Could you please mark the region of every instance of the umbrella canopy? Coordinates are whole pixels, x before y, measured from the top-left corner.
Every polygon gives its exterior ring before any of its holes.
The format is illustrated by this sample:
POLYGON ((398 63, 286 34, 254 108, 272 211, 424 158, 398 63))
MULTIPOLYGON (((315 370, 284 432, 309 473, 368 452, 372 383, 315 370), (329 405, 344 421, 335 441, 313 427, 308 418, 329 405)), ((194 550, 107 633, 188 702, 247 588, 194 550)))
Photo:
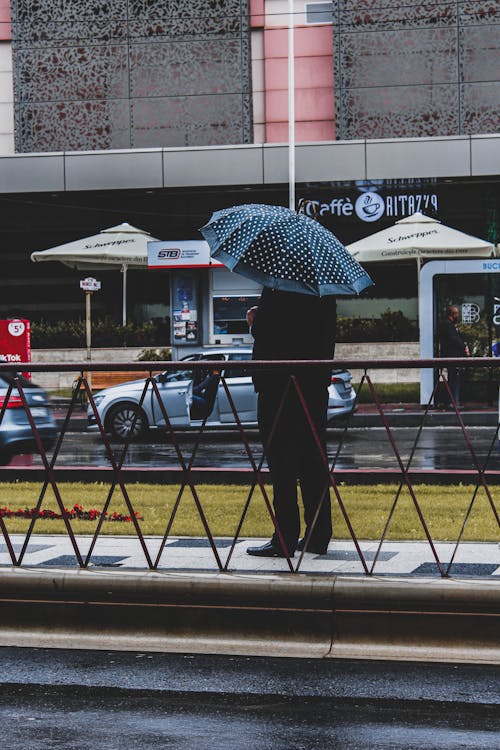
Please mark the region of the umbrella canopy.
POLYGON ((104 230, 98 234, 67 243, 42 251, 38 251, 31 254, 31 260, 35 262, 53 260, 59 261, 72 268, 83 270, 99 268, 104 269, 112 269, 125 263, 130 267, 147 267, 147 242, 155 240, 150 234, 127 223, 123 223, 104 230))
POLYGON ((392 226, 351 244, 346 248, 359 262, 388 261, 449 257, 459 258, 488 257, 495 255, 495 246, 483 240, 449 227, 436 220, 421 213, 416 213, 411 216, 398 221, 392 226))
POLYGON ((246 204, 217 211, 200 231, 210 245, 212 256, 223 262, 229 269, 271 288, 313 295, 348 295, 357 294, 373 283, 368 275, 334 235, 315 220, 284 207, 258 204, 246 204))
POLYGON ((148 261, 147 243, 156 239, 147 232, 137 228, 127 223, 123 223, 104 230, 98 234, 67 243, 47 250, 33 252, 30 259, 35 262, 48 261, 59 261, 72 268, 82 270, 98 269, 107 270, 119 268, 122 272, 123 278, 122 323, 126 325, 126 291, 127 271, 129 267, 147 267, 148 261))

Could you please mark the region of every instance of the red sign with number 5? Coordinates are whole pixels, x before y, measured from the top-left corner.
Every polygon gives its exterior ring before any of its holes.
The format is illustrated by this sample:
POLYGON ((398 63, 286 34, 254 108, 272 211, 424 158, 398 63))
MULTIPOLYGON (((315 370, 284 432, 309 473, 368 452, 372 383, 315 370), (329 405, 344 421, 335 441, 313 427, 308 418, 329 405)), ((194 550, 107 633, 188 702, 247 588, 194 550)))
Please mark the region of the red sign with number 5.
MULTIPOLYGON (((0 320, 0 361, 13 364, 13 370, 18 370, 17 363, 31 361, 30 321, 23 319, 12 319, 8 320, 0 320)), ((23 372, 24 377, 31 378, 31 373, 23 372)))

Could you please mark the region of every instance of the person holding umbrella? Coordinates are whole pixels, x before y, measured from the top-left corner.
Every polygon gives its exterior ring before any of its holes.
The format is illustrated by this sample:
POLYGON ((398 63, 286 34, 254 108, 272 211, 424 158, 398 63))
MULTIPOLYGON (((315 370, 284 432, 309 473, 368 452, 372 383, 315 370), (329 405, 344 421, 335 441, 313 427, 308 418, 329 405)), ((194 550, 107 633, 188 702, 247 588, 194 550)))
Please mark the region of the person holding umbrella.
MULTIPOLYGON (((333 234, 315 220, 284 207, 255 204, 247 204, 217 211, 200 231, 209 244, 212 256, 223 262, 230 269, 262 284, 264 288, 257 308, 249 311, 247 317, 254 339, 253 359, 258 360, 332 360, 334 351, 336 319, 336 295, 356 295, 374 282, 333 234)), ((273 483, 273 500, 277 527, 270 541, 262 546, 246 548, 249 555, 264 557, 293 557, 297 548, 324 555, 332 534, 329 486, 330 482, 326 445, 326 421, 330 366, 297 366, 289 370, 274 368, 256 371, 252 379, 258 395, 258 423, 273 483), (297 489, 299 480, 304 507, 305 534, 301 542, 297 489)))
MULTIPOLYGON (((326 458, 326 423, 330 367, 298 367, 292 371, 257 372, 253 377, 254 386, 258 394, 258 422, 272 480, 275 515, 288 556, 292 557, 297 548, 302 549, 307 539, 307 552, 325 555, 332 533, 328 462, 326 458), (297 480, 300 484, 304 510, 305 532, 304 537, 299 543, 300 523, 297 492, 297 480), (292 373, 295 377, 308 411, 307 416, 298 392, 289 378, 292 373)), ((334 355, 336 320, 336 300, 334 296, 321 297, 264 288, 258 308, 255 313, 252 329, 254 340, 253 358, 259 360, 332 360, 334 355)), ((248 554, 258 556, 285 557, 277 531, 269 542, 263 546, 247 548, 248 554)))

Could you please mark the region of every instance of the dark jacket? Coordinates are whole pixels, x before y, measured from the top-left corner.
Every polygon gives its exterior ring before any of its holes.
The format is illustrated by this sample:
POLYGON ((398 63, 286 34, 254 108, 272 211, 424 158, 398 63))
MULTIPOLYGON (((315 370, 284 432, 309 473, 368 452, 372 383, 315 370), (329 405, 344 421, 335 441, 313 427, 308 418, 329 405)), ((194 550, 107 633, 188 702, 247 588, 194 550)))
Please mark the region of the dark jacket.
MULTIPOLYGON (((253 360, 286 360, 333 359, 335 346, 336 324, 336 299, 332 296, 321 297, 290 292, 278 291, 264 288, 259 303, 252 329, 254 339, 253 360)), ((304 386, 328 386, 330 375, 330 368, 297 368, 296 375, 304 386)), ((263 372, 254 374, 253 381, 257 392, 266 386, 282 387, 288 379, 288 373, 270 375, 263 372)))
POLYGON ((462 357, 466 356, 466 348, 467 344, 454 322, 447 318, 441 323, 439 330, 440 350, 440 357, 462 357))

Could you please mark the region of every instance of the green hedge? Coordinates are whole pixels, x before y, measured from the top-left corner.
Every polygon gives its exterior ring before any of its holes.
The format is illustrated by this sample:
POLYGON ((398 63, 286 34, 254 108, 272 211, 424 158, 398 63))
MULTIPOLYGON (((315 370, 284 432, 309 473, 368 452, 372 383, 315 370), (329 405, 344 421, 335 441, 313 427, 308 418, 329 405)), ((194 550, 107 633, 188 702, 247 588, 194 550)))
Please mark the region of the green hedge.
MULTIPOLYGON (((400 312, 394 312, 387 310, 378 318, 368 319, 339 317, 337 323, 337 342, 383 342, 418 341, 418 327, 400 312)), ((168 331, 150 322, 139 325, 130 324, 125 327, 107 318, 92 322, 92 347, 120 347, 124 346, 161 347, 169 346, 168 331)), ((85 320, 73 320, 54 323, 46 322, 31 322, 31 346, 36 349, 67 348, 85 348, 86 342, 85 320)))
POLYGON ((339 317, 337 321, 337 342, 341 343, 358 342, 400 342, 418 341, 419 335, 417 324, 411 321, 398 311, 385 310, 379 318, 372 318, 368 319, 339 317))
MULTIPOLYGON (((168 345, 169 342, 165 340, 165 333, 152 323, 145 323, 141 325, 130 324, 123 326, 109 319, 92 322, 92 335, 91 339, 92 347, 102 348, 128 346, 132 347, 143 346, 151 347, 168 345)), ((31 344, 34 349, 73 348, 84 348, 86 344, 86 329, 84 320, 76 321, 61 321, 57 323, 41 322, 31 322, 31 344)))

